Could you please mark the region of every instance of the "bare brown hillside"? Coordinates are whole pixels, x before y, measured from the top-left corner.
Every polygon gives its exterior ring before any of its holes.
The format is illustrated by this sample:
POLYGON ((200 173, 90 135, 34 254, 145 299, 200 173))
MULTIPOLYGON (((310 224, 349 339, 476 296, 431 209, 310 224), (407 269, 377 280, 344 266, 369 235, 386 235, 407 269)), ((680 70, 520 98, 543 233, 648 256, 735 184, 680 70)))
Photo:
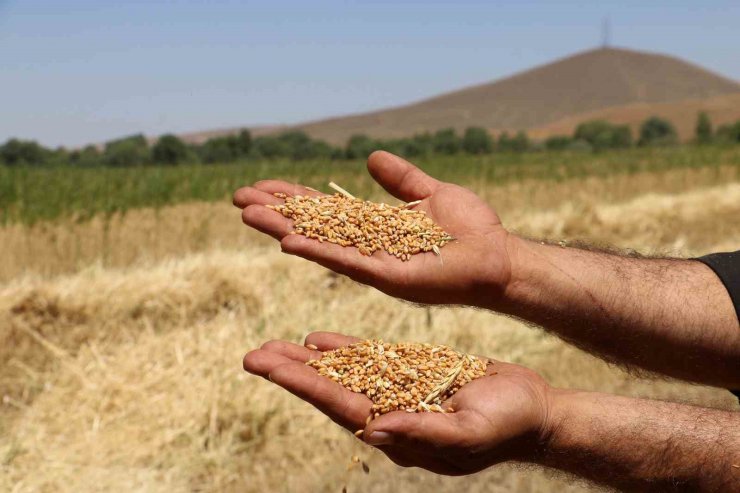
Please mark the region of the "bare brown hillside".
POLYGON ((697 114, 701 111, 706 111, 712 122, 716 126, 740 120, 740 92, 703 99, 693 99, 675 102, 659 103, 635 103, 627 105, 607 108, 570 116, 528 131, 531 138, 542 139, 555 135, 571 135, 579 123, 590 120, 599 119, 621 124, 628 124, 632 129, 633 135, 637 135, 641 123, 646 119, 652 116, 660 116, 672 122, 676 128, 681 140, 688 141, 694 137, 697 114))
MULTIPOLYGON (((312 136, 342 145, 351 134, 362 133, 377 137, 399 137, 451 126, 460 129, 473 125, 494 129, 528 129, 541 126, 569 116, 605 108, 635 103, 656 103, 708 98, 724 94, 740 92, 740 84, 673 57, 614 48, 607 48, 584 52, 496 81, 452 92, 405 106, 356 115, 332 118, 284 128, 301 128, 312 136)), ((202 140, 204 135, 214 135, 204 133, 187 135, 192 140, 202 140)), ((256 133, 264 133, 265 129, 259 128, 256 133)), ((225 129, 222 134, 234 131, 225 129)))

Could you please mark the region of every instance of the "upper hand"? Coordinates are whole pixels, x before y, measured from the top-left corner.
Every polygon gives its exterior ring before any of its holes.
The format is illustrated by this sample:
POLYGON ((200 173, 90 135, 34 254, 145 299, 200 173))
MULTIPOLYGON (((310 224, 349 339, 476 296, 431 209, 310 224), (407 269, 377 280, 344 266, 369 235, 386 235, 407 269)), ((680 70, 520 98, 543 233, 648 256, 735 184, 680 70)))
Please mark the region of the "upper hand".
MULTIPOLYGON (((318 375, 315 369, 305 365, 306 360, 321 358, 321 352, 284 341, 272 341, 245 355, 244 368, 248 371, 266 378, 312 404, 336 422, 353 432, 364 428, 363 439, 380 450, 398 465, 421 467, 440 474, 459 475, 472 473, 497 463, 509 460, 532 461, 549 434, 550 388, 537 374, 521 366, 500 362, 489 365, 487 375, 466 385, 443 404, 443 408, 454 407, 453 413, 409 413, 402 411, 390 412, 365 425, 372 403, 364 394, 354 393, 329 379, 318 375)), ((353 338, 334 333, 318 332, 307 336, 305 344, 312 344, 325 351, 357 341, 353 338)))
POLYGON ((404 160, 387 152, 377 151, 368 158, 368 170, 375 180, 394 196, 405 201, 423 200, 415 209, 424 211, 448 233, 456 239, 442 248, 440 258, 430 252, 414 255, 405 263, 381 250, 369 257, 361 255, 358 250, 290 234, 293 228, 292 221, 263 206, 280 204, 284 201, 272 195, 278 191, 290 195, 321 195, 319 193, 298 185, 276 180, 261 181, 235 191, 234 204, 242 209, 242 218, 246 224, 279 240, 283 251, 311 260, 360 282, 373 286, 393 296, 416 302, 480 305, 503 291, 511 275, 510 262, 507 249, 509 236, 495 211, 468 189, 452 184, 438 181, 404 160))

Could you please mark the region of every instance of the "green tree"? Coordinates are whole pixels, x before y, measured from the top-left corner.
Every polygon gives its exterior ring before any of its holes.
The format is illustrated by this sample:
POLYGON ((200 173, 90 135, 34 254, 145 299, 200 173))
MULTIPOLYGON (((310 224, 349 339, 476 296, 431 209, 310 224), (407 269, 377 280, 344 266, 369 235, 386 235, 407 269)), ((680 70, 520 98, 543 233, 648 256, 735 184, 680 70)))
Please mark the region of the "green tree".
POLYGON ((84 167, 90 167, 102 164, 101 154, 97 148, 91 144, 80 150, 75 150, 70 152, 69 161, 72 165, 84 167))
POLYGON ((697 120, 695 130, 696 142, 700 144, 706 144, 712 142, 713 132, 712 125, 709 117, 707 113, 702 111, 697 116, 697 120))
POLYGON ((175 165, 184 163, 189 161, 189 150, 186 144, 176 136, 171 134, 161 136, 151 150, 152 161, 157 164, 175 165))
MULTIPOLYGON (((247 129, 243 129, 237 134, 210 138, 200 146, 196 147, 196 151, 202 162, 210 164, 215 163, 226 163, 231 162, 248 157, 254 150, 254 141, 250 133, 247 129)), ((264 157, 258 152, 253 153, 259 156, 264 157)))
POLYGON ((510 135, 509 135, 507 131, 503 131, 498 137, 496 145, 496 150, 504 152, 510 152, 512 147, 511 143, 512 139, 510 135))
POLYGON ((611 143, 613 148, 626 148, 632 146, 632 134, 629 125, 614 125, 612 132, 612 138, 611 143))
POLYGON ((499 137, 497 144, 497 149, 503 152, 523 152, 527 150, 532 146, 527 135, 524 131, 520 131, 512 137, 505 130, 499 137))
POLYGON ((720 142, 729 143, 740 143, 740 120, 736 121, 738 122, 723 125, 719 127, 716 134, 717 138, 720 142))
POLYGON ((487 154, 492 152, 493 148, 493 139, 486 129, 479 127, 468 127, 465 132, 462 141, 462 148, 466 153, 473 154, 487 154))
POLYGON ((240 157, 245 157, 250 153, 252 145, 252 138, 251 134, 248 129, 242 129, 236 137, 234 145, 236 150, 236 154, 240 157))
POLYGON ((283 156, 288 157, 293 160, 303 160, 318 157, 319 149, 305 132, 301 131, 289 131, 278 136, 278 140, 282 143, 283 156))
POLYGON ((51 156, 51 151, 45 148, 34 141, 27 141, 11 138, 4 145, 0 146, 0 161, 9 166, 24 165, 29 165, 36 166, 46 164, 51 156))
POLYGON ((640 135, 638 145, 642 146, 653 145, 669 145, 677 143, 678 140, 676 130, 670 122, 657 116, 653 116, 644 121, 640 128, 640 135))
POLYGON ((53 150, 49 150, 45 159, 45 164, 53 166, 64 166, 70 164, 70 152, 64 147, 60 146, 53 150))
POLYGON ((573 142, 572 138, 568 136, 556 135, 557 136, 552 136, 546 139, 544 145, 547 150, 562 150, 567 149, 571 146, 573 142))
POLYGON ((589 144, 593 150, 598 151, 606 149, 630 147, 632 144, 632 136, 629 126, 625 125, 615 125, 603 120, 591 120, 578 125, 573 136, 574 140, 580 140, 589 144))
POLYGON ((418 156, 427 155, 431 154, 433 151, 433 136, 428 132, 424 132, 413 136, 410 143, 408 144, 410 149, 414 150, 411 152, 416 152, 418 156))
POLYGON ((131 136, 109 142, 105 144, 104 161, 106 165, 117 167, 139 165, 149 162, 149 150, 146 138, 141 134, 131 136))
POLYGON ((460 151, 461 142, 453 128, 445 128, 447 129, 442 129, 436 132, 433 137, 433 150, 437 153, 449 155, 455 154, 460 151))
POLYGON ((525 152, 531 148, 531 143, 529 139, 527 134, 523 131, 519 131, 512 140, 512 150, 516 152, 525 152))
POLYGON ((260 158, 273 159, 285 156, 288 154, 285 144, 282 140, 275 136, 267 135, 269 136, 264 136, 255 138, 252 145, 253 154, 260 158))
POLYGON ((379 149, 379 143, 365 134, 357 134, 351 136, 348 141, 346 147, 345 152, 347 159, 365 159, 374 151, 379 149))
POLYGON ((220 137, 209 139, 197 148, 197 152, 203 162, 208 164, 219 163, 225 163, 234 161, 236 158, 233 148, 227 138, 220 137))

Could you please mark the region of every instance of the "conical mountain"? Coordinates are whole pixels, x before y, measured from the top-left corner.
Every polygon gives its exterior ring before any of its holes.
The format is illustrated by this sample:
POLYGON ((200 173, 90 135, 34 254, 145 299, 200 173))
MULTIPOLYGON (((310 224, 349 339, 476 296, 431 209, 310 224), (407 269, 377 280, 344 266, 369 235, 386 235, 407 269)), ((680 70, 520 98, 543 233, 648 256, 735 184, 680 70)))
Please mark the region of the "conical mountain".
POLYGON ((527 129, 544 125, 569 116, 610 107, 639 103, 660 103, 708 98, 728 93, 740 93, 740 84, 692 64, 670 56, 613 48, 602 48, 577 54, 492 82, 448 93, 408 105, 361 114, 321 120, 280 129, 295 128, 305 130, 310 136, 341 145, 353 134, 361 133, 376 137, 406 137, 418 132, 433 131, 447 127, 462 129, 469 126, 479 126, 491 129, 527 129))

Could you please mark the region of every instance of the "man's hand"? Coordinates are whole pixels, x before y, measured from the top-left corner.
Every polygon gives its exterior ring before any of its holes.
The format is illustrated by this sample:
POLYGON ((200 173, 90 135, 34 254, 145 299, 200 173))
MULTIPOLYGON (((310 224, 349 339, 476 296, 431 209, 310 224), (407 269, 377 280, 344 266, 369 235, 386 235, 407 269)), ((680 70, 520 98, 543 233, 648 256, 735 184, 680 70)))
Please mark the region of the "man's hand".
MULTIPOLYGON (((321 353, 289 342, 272 341, 245 355, 244 368, 248 371, 266 378, 312 404, 336 422, 353 432, 364 428, 363 440, 381 450, 398 465, 421 467, 440 474, 455 475, 469 474, 506 460, 532 460, 548 433, 548 421, 550 401, 550 388, 537 374, 521 366, 500 362, 489 365, 488 375, 465 386, 444 403, 443 408, 455 408, 453 413, 410 413, 399 411, 385 414, 365 425, 372 403, 365 395, 351 392, 305 365, 306 360, 321 357, 321 353)), ((328 350, 353 343, 356 339, 334 333, 318 332, 307 336, 305 344, 313 344, 321 350, 328 350)))
POLYGON ((508 234, 495 212, 471 191, 459 186, 438 181, 404 160, 389 153, 377 151, 368 158, 368 169, 373 178, 391 194, 404 201, 423 201, 415 208, 424 211, 448 233, 456 239, 441 249, 441 257, 428 253, 413 255, 410 261, 403 262, 383 251, 377 251, 370 257, 361 255, 358 250, 290 234, 293 228, 292 221, 263 206, 283 203, 272 194, 280 192, 290 195, 318 195, 319 193, 301 186, 275 180, 256 182, 254 186, 241 188, 234 195, 234 204, 243 209, 242 218, 246 224, 279 240, 283 251, 311 260, 360 282, 371 285, 393 296, 416 302, 454 304, 484 304, 503 291, 511 274, 508 250, 508 234))
POLYGON ((407 263, 380 251, 367 258, 354 249, 291 234, 292 222, 263 205, 282 203, 273 193, 312 195, 318 192, 279 181, 264 181, 236 191, 233 202, 242 209, 243 222, 280 240, 283 251, 309 259, 396 297, 416 302, 471 305, 513 315, 545 327, 564 339, 611 361, 631 365, 687 380, 731 388, 740 387, 737 363, 740 353, 740 326, 731 300, 721 280, 705 265, 692 260, 628 258, 608 253, 556 246, 525 240, 505 231, 496 213, 468 189, 435 180, 407 162, 386 152, 374 152, 368 160, 369 173, 389 192, 404 201, 423 200, 418 206, 456 239, 441 249, 441 258, 429 253, 414 255, 407 263))
MULTIPOLYGON (((398 465, 420 467, 440 474, 455 475, 469 474, 504 461, 530 462, 565 471, 599 483, 630 491, 740 491, 740 414, 671 403, 628 398, 590 392, 576 392, 551 388, 535 373, 518 365, 494 362, 487 375, 466 385, 444 403, 443 407, 454 407, 453 413, 424 413, 390 412, 366 424, 372 402, 362 394, 352 392, 304 364, 307 360, 321 357, 321 352, 284 341, 271 341, 244 356, 244 368, 271 381, 312 404, 336 422, 353 432, 364 428, 363 439, 380 450, 398 465)), ((308 336, 305 343, 326 350, 353 343, 356 339, 333 333, 319 332, 308 336)))

